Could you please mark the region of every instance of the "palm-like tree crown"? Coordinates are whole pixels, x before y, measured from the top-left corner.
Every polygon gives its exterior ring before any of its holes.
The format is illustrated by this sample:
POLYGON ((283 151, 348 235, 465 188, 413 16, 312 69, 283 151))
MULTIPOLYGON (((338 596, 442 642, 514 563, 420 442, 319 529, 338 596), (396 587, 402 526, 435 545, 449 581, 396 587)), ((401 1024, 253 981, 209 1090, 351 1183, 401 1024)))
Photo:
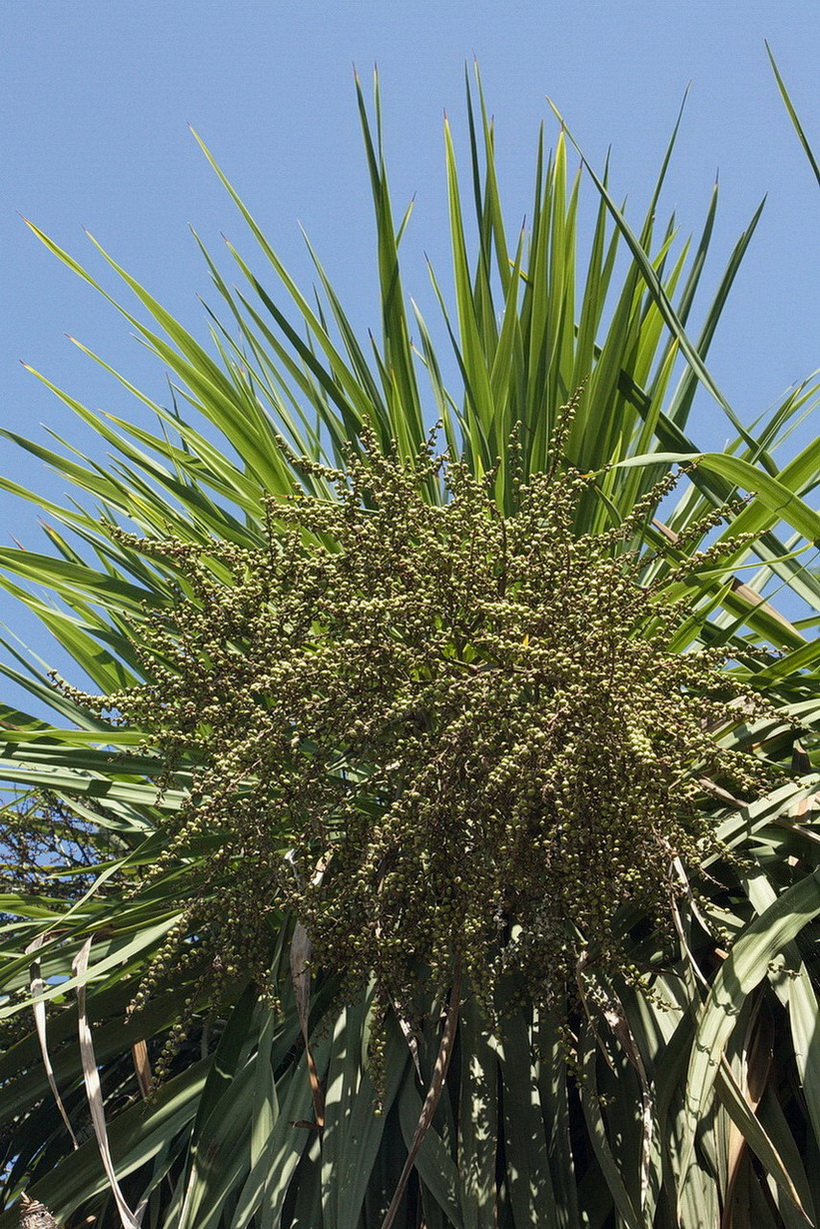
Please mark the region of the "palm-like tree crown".
MULTIPOLYGON (((4 705, 3 776, 20 794, 7 810, 0 1066, 8 1206, 0 1226, 15 1224, 24 1187, 64 1224, 149 1225, 172 1229, 368 1229, 372 1226, 720 1226, 750 1207, 763 1225, 814 1224, 820 1205, 811 1163, 820 1141, 812 921, 820 910, 811 799, 817 780, 817 578, 804 564, 820 520, 805 499, 820 475, 820 443, 778 465, 778 446, 816 399, 817 385, 800 386, 752 430, 738 420, 705 366, 710 342, 760 211, 739 241, 695 334, 691 329, 717 198, 693 244, 655 222, 668 153, 642 226, 635 232, 592 170, 599 205, 588 251, 577 250, 581 173, 569 183, 566 132, 548 159, 539 146, 531 228, 510 244, 502 219, 491 126, 480 91, 467 94, 477 239, 472 254, 452 140, 446 146, 456 307, 436 285, 460 387, 446 388, 431 328, 405 297, 386 173, 377 96, 375 123, 358 93, 375 209, 382 314, 380 342, 362 347, 318 259, 316 301, 301 292, 220 170, 274 275, 276 292, 231 248, 246 285, 234 290, 205 252, 227 318, 204 348, 103 251, 146 315, 116 305, 173 375, 173 403, 159 406, 111 372, 158 419, 157 432, 59 395, 113 450, 107 465, 16 439, 76 484, 79 501, 48 506, 50 554, 0 549, 4 586, 44 621, 76 663, 78 677, 56 682, 10 645, 4 673, 54 714, 47 720, 4 705), (689 420, 697 387, 705 386, 736 435, 723 454, 700 451, 689 420), (771 592, 793 593, 786 617, 771 592)), ((93 277, 38 230, 41 240, 92 286, 93 277)))

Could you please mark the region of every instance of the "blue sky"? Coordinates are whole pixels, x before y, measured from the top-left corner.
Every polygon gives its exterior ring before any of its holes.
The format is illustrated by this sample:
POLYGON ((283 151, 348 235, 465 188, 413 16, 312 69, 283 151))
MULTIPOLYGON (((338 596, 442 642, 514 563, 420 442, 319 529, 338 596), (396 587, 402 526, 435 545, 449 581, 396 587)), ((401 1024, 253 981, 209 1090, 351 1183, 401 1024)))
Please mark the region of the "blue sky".
MULTIPOLYGON (((750 422, 787 388, 820 366, 817 295, 820 193, 791 129, 767 63, 763 41, 769 39, 808 131, 820 147, 820 107, 815 85, 820 13, 816 0, 668 3, 663 0, 507 2, 436 0, 408 4, 307 0, 292 4, 233 1, 30 0, 5 4, 0 19, 0 91, 2 95, 0 217, 5 313, 0 338, 0 419, 3 425, 45 440, 40 423, 82 442, 66 411, 19 364, 24 359, 90 406, 127 412, 124 396, 63 337, 70 332, 160 399, 163 373, 131 337, 126 323, 42 249, 19 220, 25 214, 98 273, 103 267, 82 233, 85 226, 152 292, 204 338, 206 331, 198 294, 209 295, 209 279, 188 228, 192 223, 209 247, 218 248, 222 230, 251 252, 237 215, 188 132, 189 122, 204 136, 292 270, 311 281, 298 222, 303 223, 358 325, 376 327, 371 218, 352 79, 354 62, 364 78, 379 64, 389 164, 397 206, 417 196, 407 247, 406 287, 426 305, 430 303, 424 253, 448 280, 442 117, 445 109, 462 135, 464 62, 477 57, 492 112, 511 226, 517 227, 528 206, 538 125, 557 131, 545 97, 555 100, 591 161, 600 166, 611 144, 613 185, 639 218, 688 82, 692 87, 664 202, 686 231, 698 229, 718 169, 723 200, 713 243, 713 280, 763 195, 768 204, 711 355, 712 370, 740 416, 750 422)), ((3 499, 0 539, 37 544, 36 508, 3 499)), ((0 471, 56 495, 62 487, 1 441, 0 471)), ((703 437, 719 448, 724 425, 705 399, 700 408, 703 437)), ((8 599, 0 595, 0 619, 26 632, 8 599)))

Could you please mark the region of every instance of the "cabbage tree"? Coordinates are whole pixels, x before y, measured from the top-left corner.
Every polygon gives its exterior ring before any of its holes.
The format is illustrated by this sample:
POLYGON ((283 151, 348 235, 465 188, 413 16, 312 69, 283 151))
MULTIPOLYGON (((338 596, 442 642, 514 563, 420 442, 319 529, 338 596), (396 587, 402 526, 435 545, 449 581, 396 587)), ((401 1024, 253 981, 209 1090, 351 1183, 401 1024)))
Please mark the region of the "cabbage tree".
POLYGON ((256 240, 258 264, 231 246, 241 284, 234 288, 203 246, 214 289, 209 342, 197 340, 100 247, 126 298, 122 301, 33 225, 51 252, 112 303, 171 375, 168 403, 156 403, 94 353, 138 414, 97 413, 38 375, 99 439, 99 455, 4 433, 72 484, 72 499, 47 503, 9 478, 1 485, 47 511, 43 551, 0 548, 0 584, 47 627, 74 665, 59 677, 9 640, 0 670, 31 696, 33 714, 3 704, 0 774, 15 795, 4 811, 0 1030, 5 1209, 0 1222, 200 1229, 470 1229, 817 1224, 820 1211, 820 1070, 814 941, 820 905, 816 812, 820 581, 809 565, 820 522, 808 499, 820 475, 820 441, 790 453, 785 441, 818 400, 812 378, 752 425, 740 420, 708 371, 709 347, 761 211, 757 209, 709 296, 701 284, 718 195, 691 239, 657 214, 674 135, 641 223, 629 222, 592 166, 572 174, 573 139, 562 124, 552 153, 539 142, 529 227, 511 236, 503 218, 491 125, 479 86, 467 89, 468 172, 445 131, 453 286, 432 272, 441 315, 425 320, 404 290, 398 248, 410 214, 396 215, 388 188, 380 118, 356 84, 374 205, 381 322, 368 339, 358 337, 316 254, 316 288, 300 290, 202 141, 201 145, 256 240), (704 388, 732 437, 724 453, 702 451, 692 409, 704 388), (578 236, 584 194, 595 204, 589 242, 578 236))

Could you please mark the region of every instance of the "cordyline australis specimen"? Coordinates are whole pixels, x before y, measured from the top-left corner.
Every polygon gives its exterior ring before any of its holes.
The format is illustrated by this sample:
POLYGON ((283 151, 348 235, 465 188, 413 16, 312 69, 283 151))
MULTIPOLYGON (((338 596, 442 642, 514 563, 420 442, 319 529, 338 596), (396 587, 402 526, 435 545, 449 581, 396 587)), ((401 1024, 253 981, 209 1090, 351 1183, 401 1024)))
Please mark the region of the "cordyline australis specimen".
POLYGON ((714 734, 770 710, 728 671, 722 650, 675 654, 667 646, 684 613, 663 591, 678 579, 739 549, 740 539, 682 561, 660 554, 659 580, 642 584, 649 556, 631 547, 676 476, 667 477, 619 524, 599 535, 575 535, 577 501, 594 486, 594 478, 558 466, 515 485, 513 512, 503 516, 492 497, 493 474, 479 481, 461 464, 436 455, 433 438, 412 463, 382 456, 372 437, 342 472, 300 462, 336 484, 337 500, 321 500, 295 488, 291 498, 268 501, 268 540, 258 549, 135 538, 112 529, 122 541, 179 569, 180 597, 171 609, 148 615, 133 643, 152 682, 104 697, 77 696, 117 723, 131 723, 166 758, 168 783, 182 770, 193 774, 190 793, 148 878, 176 872, 186 917, 156 961, 141 996, 187 951, 206 949, 223 971, 266 975, 276 921, 290 909, 308 929, 317 965, 360 982, 372 976, 393 1001, 409 1002, 423 967, 443 990, 457 961, 474 992, 490 1005, 501 974, 514 970, 535 999, 561 1005, 580 961, 630 976, 612 920, 625 904, 658 921, 670 918, 670 867, 674 857, 694 866, 716 850, 709 814, 713 786, 747 798, 771 787, 773 770, 749 753, 720 748, 714 734))

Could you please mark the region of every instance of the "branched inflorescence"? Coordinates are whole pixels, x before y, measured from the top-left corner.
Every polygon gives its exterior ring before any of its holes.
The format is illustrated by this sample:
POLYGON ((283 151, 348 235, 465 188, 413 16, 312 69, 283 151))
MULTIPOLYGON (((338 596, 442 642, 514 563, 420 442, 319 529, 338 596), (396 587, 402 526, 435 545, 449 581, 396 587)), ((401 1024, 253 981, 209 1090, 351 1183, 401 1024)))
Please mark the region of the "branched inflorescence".
MULTIPOLYGON (((670 859, 695 865, 716 846, 704 799, 704 779, 748 797, 771 784, 771 771, 750 755, 717 746, 713 730, 737 725, 739 696, 746 714, 763 706, 726 671, 720 652, 670 652, 670 633, 683 617, 658 586, 640 583, 647 560, 630 548, 669 480, 617 528, 591 536, 576 533, 576 509, 591 480, 574 472, 539 474, 517 488, 515 512, 502 516, 484 482, 426 450, 411 464, 385 458, 371 441, 364 457, 351 457, 345 473, 320 472, 338 487, 333 502, 303 495, 268 501, 268 541, 262 549, 129 539, 131 545, 178 567, 185 596, 139 629, 148 683, 95 702, 140 729, 166 759, 169 779, 184 768, 193 782, 153 876, 176 874, 189 912, 176 937, 195 935, 228 971, 263 972, 283 910, 300 917, 312 938, 316 963, 358 981, 374 974, 386 993, 402 999, 422 966, 443 986, 456 958, 487 1002, 502 972, 516 969, 533 996, 555 998, 582 958, 625 967, 612 919, 627 904, 656 920, 668 915, 670 859), (428 499, 436 485, 447 494, 438 505, 428 499)), ((692 559, 676 565, 669 557, 664 584, 692 571, 692 559)))

